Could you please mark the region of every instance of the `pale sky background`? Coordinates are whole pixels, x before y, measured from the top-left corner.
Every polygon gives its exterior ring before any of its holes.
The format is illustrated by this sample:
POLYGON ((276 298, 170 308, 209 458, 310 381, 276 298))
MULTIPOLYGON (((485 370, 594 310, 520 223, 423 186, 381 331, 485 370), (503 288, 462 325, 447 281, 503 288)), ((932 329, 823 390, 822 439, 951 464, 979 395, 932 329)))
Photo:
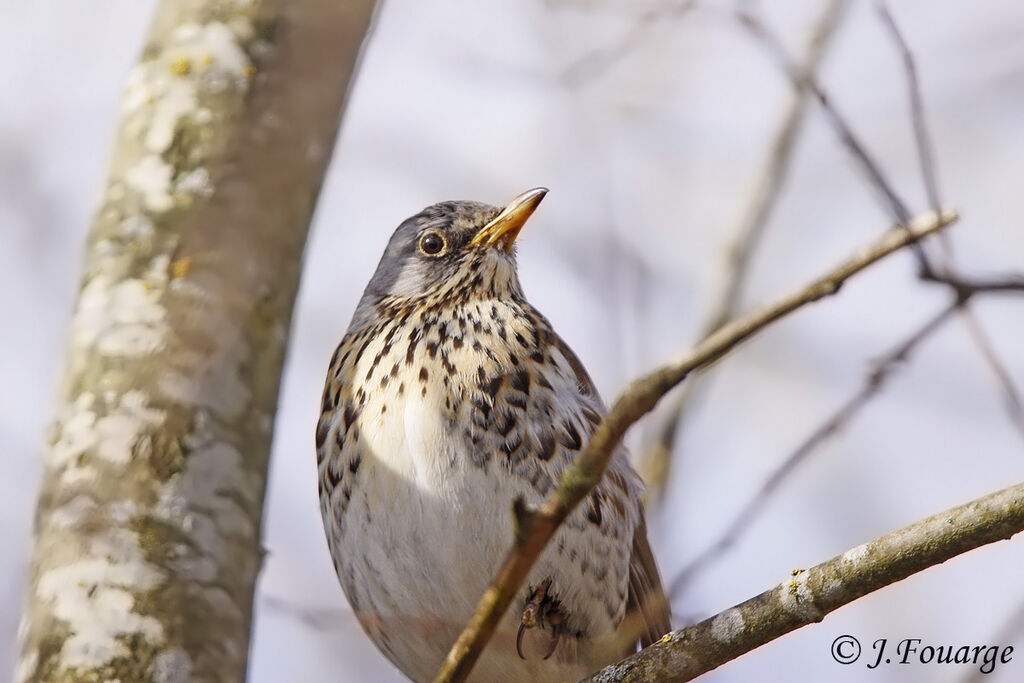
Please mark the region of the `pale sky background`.
MULTIPOLYGON (((388 0, 367 50, 316 215, 281 399, 263 539, 269 551, 259 588, 250 678, 254 683, 401 680, 355 625, 332 571, 318 513, 312 438, 325 366, 394 226, 424 206, 443 199, 474 199, 499 204, 530 187, 545 185, 552 191, 521 237, 520 270, 525 291, 579 354, 609 401, 630 378, 688 347, 719 278, 722 251, 791 91, 775 65, 719 11, 670 14, 637 30, 648 1, 493 2, 388 0), (585 55, 608 54, 632 34, 628 49, 600 68, 574 69, 585 55), (302 608, 320 615, 316 627, 294 616, 302 608)), ((0 2, 0 376, 2 383, 0 509, 5 549, 0 560, 0 671, 10 671, 44 432, 53 415, 56 379, 80 269, 80 249, 101 188, 125 75, 137 56, 154 3, 150 0, 4 2, 0 2)), ((784 580, 789 574, 926 516, 1024 479, 1024 439, 1009 422, 989 371, 958 320, 927 342, 870 407, 789 479, 747 535, 676 602, 677 620, 713 614, 784 580)), ((667 503, 649 512, 652 542, 666 580, 712 542, 773 467, 861 383, 870 362, 944 305, 948 293, 916 282, 910 256, 901 254, 860 276, 836 297, 787 319, 721 363, 707 400, 687 423, 667 503)), ((958 260, 969 273, 1024 271, 1024 237, 1018 212, 1024 166, 1024 4, 1016 0, 893 0, 894 12, 916 54, 937 155, 944 200, 964 214, 951 233, 958 260)), ((977 550, 870 596, 705 676, 707 681, 961 681, 975 672, 973 667, 893 665, 875 671, 833 663, 829 645, 842 633, 862 640, 922 638, 925 645, 1015 645, 1015 658, 986 681, 1024 681, 1024 632, 1002 633, 1007 622, 1024 608, 1024 538, 977 550)), ((743 302, 752 306, 807 280, 876 235, 890 223, 884 210, 817 111, 812 109, 786 188, 755 263, 743 302)), ((870 3, 855 2, 822 69, 823 83, 914 209, 924 208, 901 64, 870 3)), ((1024 385, 1024 300, 982 299, 975 308, 1014 378, 1024 385)), ((819 1, 761 3, 792 48, 800 46, 819 1)))

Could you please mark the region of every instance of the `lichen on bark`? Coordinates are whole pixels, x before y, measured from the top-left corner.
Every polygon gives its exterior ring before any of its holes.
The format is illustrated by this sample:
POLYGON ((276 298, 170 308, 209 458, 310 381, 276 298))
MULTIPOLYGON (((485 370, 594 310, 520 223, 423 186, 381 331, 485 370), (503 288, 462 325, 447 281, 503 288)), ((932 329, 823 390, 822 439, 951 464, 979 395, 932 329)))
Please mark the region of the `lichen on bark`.
POLYGON ((49 442, 36 517, 36 536, 20 638, 19 681, 223 681, 244 679, 255 581, 262 555, 259 539, 269 446, 286 341, 308 224, 329 154, 309 155, 309 148, 331 149, 346 91, 373 9, 373 1, 340 4, 315 0, 240 3, 190 0, 160 4, 141 58, 129 77, 108 180, 87 240, 82 285, 72 322, 56 419, 49 442))

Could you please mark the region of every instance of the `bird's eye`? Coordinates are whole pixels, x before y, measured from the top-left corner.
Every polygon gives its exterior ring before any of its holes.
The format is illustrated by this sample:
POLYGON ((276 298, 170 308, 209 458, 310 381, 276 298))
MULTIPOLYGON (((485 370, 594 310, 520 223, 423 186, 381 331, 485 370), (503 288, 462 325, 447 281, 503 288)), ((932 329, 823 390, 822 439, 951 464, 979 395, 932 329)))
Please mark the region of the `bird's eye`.
POLYGON ((436 232, 428 232, 422 236, 419 242, 419 248, 425 254, 433 256, 442 252, 447 245, 443 236, 436 232))

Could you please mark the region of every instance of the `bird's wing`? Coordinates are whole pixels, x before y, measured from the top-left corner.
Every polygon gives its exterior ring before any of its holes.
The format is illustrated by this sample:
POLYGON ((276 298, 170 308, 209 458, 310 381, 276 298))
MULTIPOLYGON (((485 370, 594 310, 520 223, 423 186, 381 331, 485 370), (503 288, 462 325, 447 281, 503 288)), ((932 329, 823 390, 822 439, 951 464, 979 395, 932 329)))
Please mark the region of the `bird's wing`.
MULTIPOLYGON (((671 629, 669 603, 664 593, 659 573, 647 537, 646 522, 641 508, 639 512, 639 520, 634 532, 629 572, 626 620, 627 627, 635 629, 642 648, 646 647, 659 639, 671 629)), ((554 344, 568 360, 576 376, 581 393, 601 405, 601 399, 592 380, 581 362, 568 345, 558 335, 554 335, 554 344)))
POLYGON ((663 590, 660 576, 647 537, 646 524, 641 510, 640 519, 634 534, 632 555, 630 560, 626 619, 627 624, 634 624, 642 647, 646 647, 658 640, 671 629, 669 604, 663 590))

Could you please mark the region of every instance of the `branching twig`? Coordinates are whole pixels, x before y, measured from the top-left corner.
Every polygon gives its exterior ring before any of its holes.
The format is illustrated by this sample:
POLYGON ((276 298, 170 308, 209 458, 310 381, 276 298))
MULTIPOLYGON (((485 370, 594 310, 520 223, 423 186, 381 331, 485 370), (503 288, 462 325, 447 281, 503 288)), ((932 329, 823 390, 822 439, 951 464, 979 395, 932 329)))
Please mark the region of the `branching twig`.
POLYGON ((668 591, 670 602, 679 596, 696 575, 720 558, 745 532, 772 495, 791 472, 828 438, 836 433, 854 418, 861 408, 880 392, 891 375, 909 356, 916 347, 944 324, 953 312, 965 303, 967 299, 957 299, 931 318, 911 335, 885 354, 877 361, 860 389, 846 400, 828 419, 819 426, 770 474, 757 491, 726 528, 717 541, 706 549, 684 568, 670 584, 668 591))
POLYGON ((803 626, 820 621, 831 612, 871 592, 980 546, 1008 538, 1024 529, 1024 487, 1023 483, 933 516, 844 553, 808 570, 794 570, 792 578, 763 593, 702 622, 666 635, 661 641, 587 679, 595 683, 621 683, 659 680, 688 681, 772 640, 803 626))
MULTIPOLYGON (((760 171, 748 204, 725 252, 724 283, 703 324, 700 338, 704 338, 735 317, 752 256, 759 242, 786 178, 799 132, 805 119, 808 99, 804 90, 796 90, 771 145, 768 157, 760 171)), ((637 459, 638 466, 648 488, 648 495, 655 499, 662 494, 668 480, 677 436, 683 417, 697 395, 698 389, 705 386, 708 379, 695 377, 680 390, 669 408, 653 442, 643 455, 637 459)), ((848 5, 849 0, 830 0, 814 26, 807 41, 801 71, 812 74, 816 71, 848 5)))
POLYGON ((956 212, 949 211, 941 214, 926 213, 898 228, 889 231, 817 280, 722 327, 676 361, 630 383, 596 428, 587 444, 573 463, 563 472, 557 489, 536 512, 521 512, 520 532, 493 582, 481 598, 472 618, 449 652, 435 682, 462 681, 467 676, 538 557, 559 526, 601 479, 612 453, 629 427, 653 408, 664 395, 696 369, 708 366, 771 323, 808 304, 835 293, 849 278, 887 255, 908 245, 956 220, 956 212))
MULTIPOLYGON (((886 197, 893 217, 899 223, 909 211, 864 146, 855 136, 843 117, 832 104, 811 73, 797 69, 779 41, 754 17, 741 13, 739 17, 742 24, 769 49, 798 90, 810 91, 820 102, 828 120, 855 159, 861 164, 873 186, 886 197)), ((907 75, 912 121, 920 165, 928 201, 933 206, 939 205, 940 197, 933 148, 925 121, 923 100, 913 56, 895 21, 883 2, 879 2, 878 9, 884 24, 892 36, 902 59, 907 75)), ((966 292, 1024 292, 1024 276, 1013 274, 988 279, 963 277, 956 272, 949 242, 943 234, 939 239, 945 247, 947 262, 940 272, 934 268, 923 248, 915 244, 914 252, 918 262, 919 277, 924 281, 948 285, 959 298, 966 292)), ((961 314, 978 349, 994 372, 1011 419, 1017 428, 1024 433, 1024 414, 1021 409, 1020 394, 976 319, 972 319, 969 307, 961 307, 961 314)))
POLYGON ((773 56, 798 90, 806 90, 818 100, 827 119, 839 136, 843 143, 862 167, 872 184, 883 196, 894 220, 899 224, 905 224, 912 216, 906 204, 898 195, 878 164, 855 135, 845 119, 833 105, 813 74, 800 68, 791 58, 777 37, 760 21, 752 15, 742 12, 737 15, 740 22, 773 56))

